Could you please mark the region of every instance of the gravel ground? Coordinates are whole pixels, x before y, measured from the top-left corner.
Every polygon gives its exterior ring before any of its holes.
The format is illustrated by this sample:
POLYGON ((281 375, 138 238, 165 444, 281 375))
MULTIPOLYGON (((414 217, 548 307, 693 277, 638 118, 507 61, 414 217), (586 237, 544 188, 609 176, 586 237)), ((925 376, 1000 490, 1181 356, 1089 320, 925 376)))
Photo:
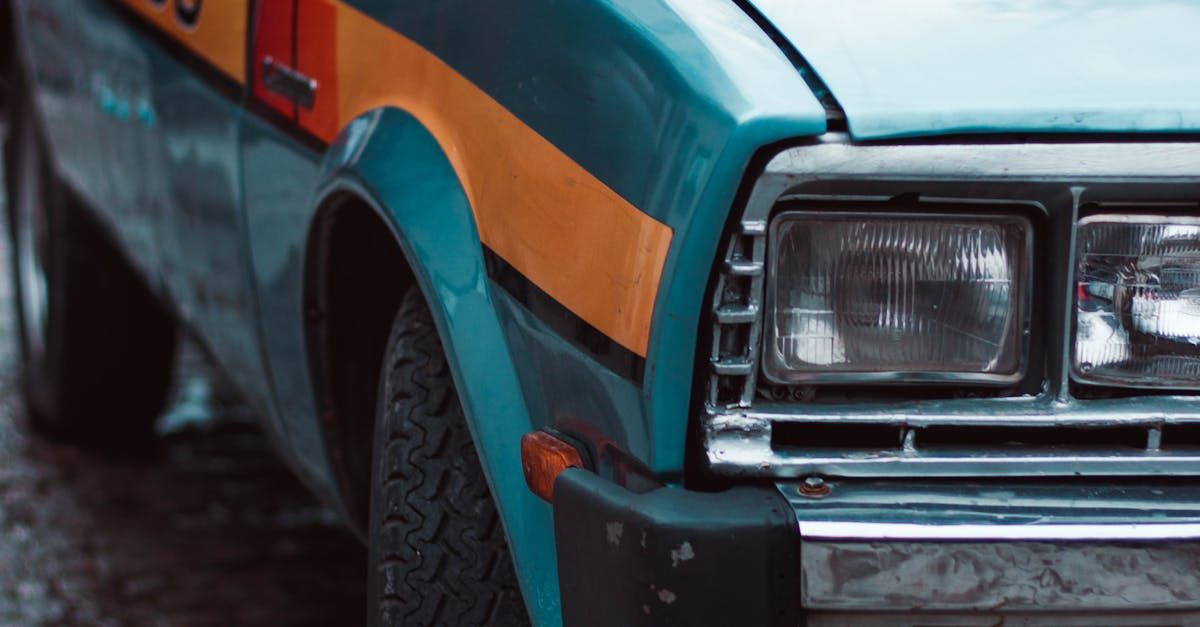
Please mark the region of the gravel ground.
POLYGON ((16 389, 16 353, 7 238, 0 238, 0 427, 0 625, 352 625, 361 623, 365 602, 365 551, 305 490, 281 463, 242 406, 214 400, 212 378, 195 351, 185 351, 180 363, 175 402, 163 421, 164 434, 153 451, 131 459, 108 458, 40 439, 29 432, 16 389))

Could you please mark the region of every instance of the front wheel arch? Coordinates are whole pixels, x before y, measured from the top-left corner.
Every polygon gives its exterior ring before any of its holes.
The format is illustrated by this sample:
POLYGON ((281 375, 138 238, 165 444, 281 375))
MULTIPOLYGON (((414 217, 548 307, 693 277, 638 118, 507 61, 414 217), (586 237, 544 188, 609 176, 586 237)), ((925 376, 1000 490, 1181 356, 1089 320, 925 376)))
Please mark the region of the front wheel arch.
POLYGON ((356 193, 341 190, 323 201, 310 232, 305 277, 304 317, 310 367, 327 454, 346 509, 359 531, 367 529, 372 443, 378 386, 374 384, 393 319, 406 289, 414 282, 411 269, 391 231, 372 205, 356 193))
MULTIPOLYGON (((521 435, 534 429, 493 297, 473 214, 459 178, 434 137, 416 118, 396 108, 375 110, 353 121, 333 144, 323 164, 318 206, 326 211, 330 200, 347 194, 368 206, 386 227, 429 307, 442 343, 476 449, 503 522, 527 606, 536 624, 552 624, 560 621, 552 509, 526 489, 521 468, 519 445, 521 435)), ((305 281, 306 335, 313 339, 326 312, 312 283, 305 281)), ((316 352, 310 352, 310 372, 317 376, 331 365, 316 352)), ((305 276, 311 278, 315 272, 314 237, 309 238, 305 276)), ((322 418, 325 428, 334 422, 333 415, 322 418)), ((387 277, 394 268, 379 274, 387 277)), ((320 225, 320 215, 311 224, 320 225)))

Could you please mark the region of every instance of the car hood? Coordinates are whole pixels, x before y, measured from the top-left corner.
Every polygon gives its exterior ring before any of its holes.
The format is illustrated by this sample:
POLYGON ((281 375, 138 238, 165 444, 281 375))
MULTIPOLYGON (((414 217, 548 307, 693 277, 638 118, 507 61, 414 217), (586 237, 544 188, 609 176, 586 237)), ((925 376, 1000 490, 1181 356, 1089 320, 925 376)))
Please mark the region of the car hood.
POLYGON ((1014 0, 1010 1, 892 0, 748 0, 795 47, 844 109, 852 136, 858 140, 957 133, 1022 132, 1084 133, 1089 132, 1159 133, 1200 132, 1200 3, 1183 0, 1014 0))

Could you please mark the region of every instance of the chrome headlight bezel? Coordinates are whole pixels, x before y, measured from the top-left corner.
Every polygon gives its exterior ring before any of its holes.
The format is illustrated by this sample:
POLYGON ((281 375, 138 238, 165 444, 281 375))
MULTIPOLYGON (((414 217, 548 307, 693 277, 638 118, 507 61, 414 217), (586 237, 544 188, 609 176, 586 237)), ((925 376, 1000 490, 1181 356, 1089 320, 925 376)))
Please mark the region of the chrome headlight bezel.
POLYGON ((919 211, 880 212, 877 207, 842 207, 837 209, 787 209, 772 216, 768 231, 762 347, 760 363, 761 373, 765 380, 778 385, 877 385, 900 384, 962 384, 1002 387, 1021 382, 1029 367, 1030 336, 1033 302, 1034 230, 1030 220, 1018 213, 980 213, 967 210, 959 212, 948 209, 943 212, 919 211), (1012 294, 1013 321, 1005 334, 1006 349, 1015 352, 1015 368, 1010 371, 897 369, 893 370, 848 370, 842 369, 795 371, 772 364, 777 328, 774 318, 776 310, 776 295, 781 273, 777 266, 781 228, 784 223, 804 219, 849 221, 860 220, 958 223, 963 224, 1001 224, 1016 228, 1022 240, 1015 243, 1017 267, 1011 272, 1019 284, 1012 294))

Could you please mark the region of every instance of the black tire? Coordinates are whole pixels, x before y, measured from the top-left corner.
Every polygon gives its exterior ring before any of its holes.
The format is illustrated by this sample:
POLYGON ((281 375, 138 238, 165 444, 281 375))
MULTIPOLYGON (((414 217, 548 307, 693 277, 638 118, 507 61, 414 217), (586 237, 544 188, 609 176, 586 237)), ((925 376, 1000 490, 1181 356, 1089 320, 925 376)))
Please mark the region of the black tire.
POLYGON ((10 258, 21 360, 21 386, 30 423, 43 434, 97 448, 123 447, 150 440, 155 421, 165 403, 171 382, 177 333, 176 325, 92 218, 56 178, 50 165, 37 121, 25 92, 13 97, 12 123, 4 149, 10 258), (19 267, 21 250, 29 249, 31 239, 43 280, 38 282, 45 314, 33 338, 25 306, 27 291, 33 289, 19 267), (25 220, 37 223, 36 232, 22 247, 17 236, 25 220), (40 198, 23 206, 40 208, 19 211, 17 204, 28 186, 40 198))
POLYGON ((415 286, 405 295, 390 334, 381 375, 374 450, 370 515, 369 617, 371 625, 516 625, 528 623, 500 520, 476 454, 430 312, 415 286))

